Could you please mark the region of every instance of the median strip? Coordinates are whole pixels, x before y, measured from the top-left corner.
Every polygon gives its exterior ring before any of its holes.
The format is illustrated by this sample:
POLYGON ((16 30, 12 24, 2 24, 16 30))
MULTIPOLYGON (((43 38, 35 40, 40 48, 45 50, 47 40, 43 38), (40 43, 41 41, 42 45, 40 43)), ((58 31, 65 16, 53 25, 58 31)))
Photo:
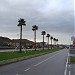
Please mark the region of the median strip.
POLYGON ((70 56, 69 58, 71 63, 75 63, 75 56, 70 56))
POLYGON ((8 64, 15 62, 16 62, 28 59, 42 55, 46 54, 60 50, 61 49, 53 49, 49 50, 41 50, 33 51, 35 50, 30 51, 26 51, 26 53, 24 52, 18 53, 20 52, 0 52, 0 66, 8 64), (4 56, 3 57, 3 55, 4 55, 4 56))

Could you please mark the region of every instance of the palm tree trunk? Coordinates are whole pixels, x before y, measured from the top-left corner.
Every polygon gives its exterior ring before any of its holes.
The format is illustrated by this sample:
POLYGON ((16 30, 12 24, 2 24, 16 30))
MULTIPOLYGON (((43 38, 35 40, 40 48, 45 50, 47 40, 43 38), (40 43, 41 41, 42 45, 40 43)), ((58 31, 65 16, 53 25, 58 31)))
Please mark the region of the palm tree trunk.
POLYGON ((35 45, 34 46, 36 52, 36 29, 34 32, 34 39, 35 45))
POLYGON ((51 40, 51 50, 52 48, 52 38, 51 40))
POLYGON ((48 50, 49 48, 49 36, 48 38, 48 50))
POLYGON ((21 53, 22 45, 22 26, 21 24, 20 35, 20 51, 21 53))
POLYGON ((44 34, 43 36, 43 51, 44 49, 44 34))

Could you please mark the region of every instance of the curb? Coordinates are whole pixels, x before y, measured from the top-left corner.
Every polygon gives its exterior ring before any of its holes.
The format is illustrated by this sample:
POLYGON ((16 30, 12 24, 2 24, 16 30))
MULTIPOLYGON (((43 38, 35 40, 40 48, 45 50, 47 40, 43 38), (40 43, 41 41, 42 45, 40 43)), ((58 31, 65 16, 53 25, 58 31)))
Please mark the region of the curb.
POLYGON ((1 66, 13 63, 20 61, 26 60, 32 58, 36 57, 47 54, 51 53, 53 52, 47 52, 45 53, 44 53, 32 55, 19 58, 18 58, 7 60, 0 61, 0 66, 1 66))

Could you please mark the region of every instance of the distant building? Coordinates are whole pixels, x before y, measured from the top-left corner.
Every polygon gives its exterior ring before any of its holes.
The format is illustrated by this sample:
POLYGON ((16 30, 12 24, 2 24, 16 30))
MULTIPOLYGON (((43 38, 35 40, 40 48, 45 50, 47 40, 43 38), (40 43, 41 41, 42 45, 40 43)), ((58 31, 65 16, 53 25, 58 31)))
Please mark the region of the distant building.
MULTIPOLYGON (((25 48, 32 48, 34 44, 34 42, 32 41, 30 41, 26 39, 22 39, 22 47, 25 48)), ((12 41, 12 45, 16 46, 14 47, 19 47, 20 39, 13 39, 12 41)))
MULTIPOLYGON (((14 47, 19 47, 20 39, 12 39, 12 40, 6 37, 0 37, 0 45, 1 49, 3 47, 11 47, 16 48, 14 47)), ((22 39, 22 47, 27 48, 32 48, 34 44, 34 42, 26 39, 22 39)))
MULTIPOLYGON (((43 47, 43 42, 40 42, 40 46, 43 47)), ((48 46, 47 45, 46 41, 45 43, 44 41, 44 47, 48 46)))

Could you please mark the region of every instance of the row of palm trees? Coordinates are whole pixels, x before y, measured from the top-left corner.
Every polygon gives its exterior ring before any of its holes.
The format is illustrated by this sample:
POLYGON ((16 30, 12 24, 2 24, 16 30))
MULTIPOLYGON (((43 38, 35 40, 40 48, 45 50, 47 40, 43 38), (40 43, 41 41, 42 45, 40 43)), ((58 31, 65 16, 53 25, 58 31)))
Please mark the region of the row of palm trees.
MULTIPOLYGON (((48 39, 48 50, 49 48, 49 37, 51 40, 51 49, 52 47, 52 39, 54 42, 56 46, 56 42, 58 42, 58 39, 52 37, 52 35, 50 38, 50 34, 48 34, 46 35, 46 31, 42 31, 41 34, 42 36, 43 34, 43 51, 44 49, 44 38, 45 34, 46 36, 48 39)), ((35 50, 36 52, 36 30, 38 30, 38 26, 34 25, 33 27, 32 25, 32 29, 34 32, 34 38, 35 46, 34 44, 35 50)))
POLYGON ((51 40, 51 49, 52 47, 52 39, 56 45, 56 42, 58 42, 58 39, 54 38, 52 38, 54 37, 49 35, 51 34, 47 34, 47 35, 46 34, 46 31, 42 31, 41 34, 42 36, 43 34, 43 51, 44 49, 44 36, 45 34, 46 36, 48 39, 48 50, 49 48, 49 37, 51 40))
MULTIPOLYGON (((46 31, 42 31, 41 34, 43 37, 43 51, 44 49, 44 38, 45 34, 46 36, 48 39, 48 50, 49 48, 49 37, 51 40, 51 49, 52 47, 52 41, 53 39, 56 45, 56 42, 58 42, 58 39, 54 38, 51 36, 49 35, 51 34, 48 34, 46 35, 46 31)), ((25 20, 20 18, 18 21, 20 23, 17 25, 21 27, 20 30, 20 51, 21 53, 22 45, 21 47, 22 42, 22 26, 26 26, 25 22, 27 21, 23 21, 25 20)), ((34 44, 35 42, 34 46, 36 52, 36 30, 38 30, 38 26, 36 25, 34 25, 33 24, 32 29, 34 32, 34 44)))

